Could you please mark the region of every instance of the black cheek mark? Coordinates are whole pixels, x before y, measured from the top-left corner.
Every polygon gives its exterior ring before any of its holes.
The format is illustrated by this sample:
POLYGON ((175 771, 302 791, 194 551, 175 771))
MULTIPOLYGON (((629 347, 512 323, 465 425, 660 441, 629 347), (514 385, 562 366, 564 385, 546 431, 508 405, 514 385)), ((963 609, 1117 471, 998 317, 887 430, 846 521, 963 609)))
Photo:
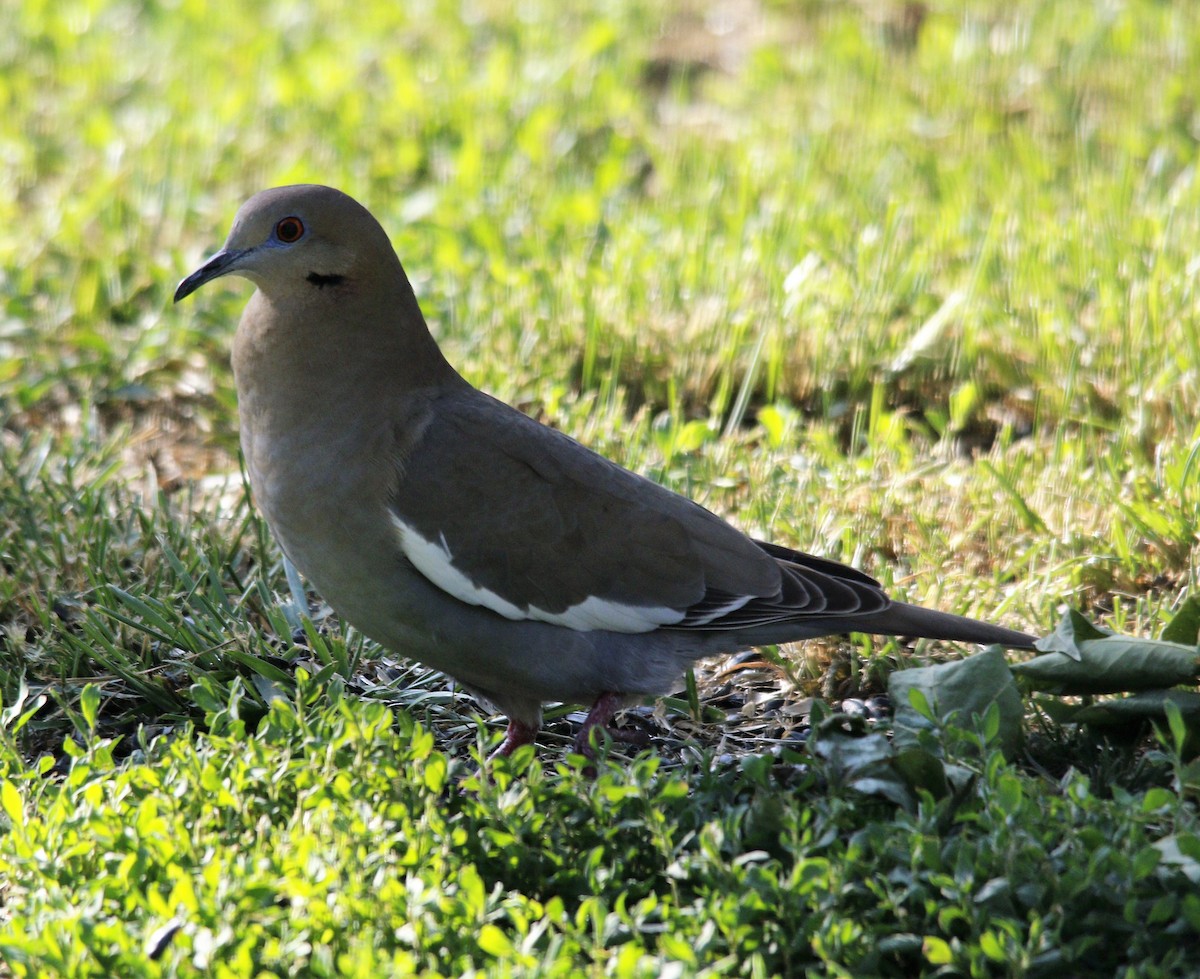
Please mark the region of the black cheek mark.
POLYGON ((322 289, 328 286, 335 286, 340 284, 345 280, 344 276, 337 274, 323 275, 312 271, 307 277, 307 281, 315 285, 318 289, 322 289))

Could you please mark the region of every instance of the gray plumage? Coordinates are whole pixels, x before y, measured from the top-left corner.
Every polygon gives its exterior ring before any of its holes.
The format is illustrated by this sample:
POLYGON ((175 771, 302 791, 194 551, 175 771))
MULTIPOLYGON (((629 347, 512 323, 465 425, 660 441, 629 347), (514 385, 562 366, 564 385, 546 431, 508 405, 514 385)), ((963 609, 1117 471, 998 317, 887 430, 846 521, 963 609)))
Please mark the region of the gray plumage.
POLYGON ((671 691, 690 662, 703 655, 851 631, 1031 647, 1031 635, 890 600, 872 578, 852 568, 749 538, 697 504, 617 465, 471 387, 445 360, 429 333, 411 288, 385 233, 368 211, 336 189, 304 184, 264 191, 242 206, 224 249, 178 286, 176 302, 218 275, 239 274, 257 285, 238 328, 233 354, 244 453, 254 496, 284 551, 336 611, 370 637, 455 678, 511 719, 502 754, 534 738, 544 701, 593 703, 578 746, 627 699, 671 691))

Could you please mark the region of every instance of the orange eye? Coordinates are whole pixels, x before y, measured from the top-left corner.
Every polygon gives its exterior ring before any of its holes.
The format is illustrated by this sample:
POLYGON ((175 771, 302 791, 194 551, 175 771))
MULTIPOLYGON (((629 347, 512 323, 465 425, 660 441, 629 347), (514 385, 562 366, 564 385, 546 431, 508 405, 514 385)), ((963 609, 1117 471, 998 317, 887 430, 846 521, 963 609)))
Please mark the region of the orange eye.
POLYGON ((294 243, 304 234, 304 227, 302 222, 298 217, 292 216, 280 220, 276 226, 275 233, 278 239, 284 243, 294 243))

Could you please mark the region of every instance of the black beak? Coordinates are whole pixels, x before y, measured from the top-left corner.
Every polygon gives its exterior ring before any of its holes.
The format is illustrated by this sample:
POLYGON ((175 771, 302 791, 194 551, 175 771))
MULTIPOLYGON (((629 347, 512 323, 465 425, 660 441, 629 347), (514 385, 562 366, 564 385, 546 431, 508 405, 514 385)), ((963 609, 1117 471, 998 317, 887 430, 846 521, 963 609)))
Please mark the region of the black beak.
POLYGON ((191 294, 207 282, 233 271, 236 262, 246 254, 247 249, 221 250, 212 256, 205 264, 180 282, 174 294, 173 302, 177 303, 191 294))

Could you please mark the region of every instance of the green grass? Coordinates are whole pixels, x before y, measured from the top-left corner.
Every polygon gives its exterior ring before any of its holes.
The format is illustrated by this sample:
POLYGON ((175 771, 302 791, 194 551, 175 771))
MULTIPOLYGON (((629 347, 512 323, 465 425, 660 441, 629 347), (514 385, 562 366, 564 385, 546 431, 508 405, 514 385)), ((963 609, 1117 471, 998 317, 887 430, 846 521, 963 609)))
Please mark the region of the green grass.
POLYGON ((31 772, 18 783, 37 804, 38 817, 22 820, 20 798, 8 782, 1 803, 13 819, 4 859, 23 871, 7 896, 20 904, 23 932, 3 937, 9 967, 38 974, 135 975, 203 971, 218 975, 469 973, 661 975, 670 962, 687 974, 704 964, 714 972, 799 975, 809 968, 842 974, 905 975, 944 964, 952 975, 1073 974, 1186 974, 1195 955, 1200 901, 1147 842, 1190 818, 1170 791, 1097 793, 1083 774, 1061 784, 1020 776, 996 754, 975 763, 968 792, 908 814, 848 791, 823 765, 749 758, 737 769, 669 774, 648 756, 581 786, 577 770, 529 765, 528 748, 491 783, 461 780, 472 766, 437 753, 429 733, 383 707, 344 700, 326 708, 327 690, 301 677, 295 702, 277 704, 252 738, 238 721, 218 736, 164 739, 125 763, 114 763, 110 744, 89 738, 60 783, 31 772))
POLYGON ((747 706, 730 708, 718 665, 700 677, 706 723, 667 713, 657 754, 604 768, 593 784, 560 759, 570 724, 559 718, 518 778, 461 787, 499 732, 438 678, 322 620, 299 636, 277 552, 241 486, 228 343, 249 288, 219 285, 182 309, 170 306, 173 284, 222 241, 239 203, 261 187, 307 179, 340 186, 368 205, 390 232, 445 353, 474 383, 764 536, 860 565, 907 599, 1048 633, 1065 602, 1119 632, 1156 637, 1195 586, 1200 528, 1200 102, 1200 10, 1185 2, 614 4, 507 4, 281 3, 243 12, 195 3, 18 0, 0 13, 0 976, 523 974, 1190 975, 1200 951, 1198 779, 1184 733, 1104 739, 1031 710, 1026 749, 1006 762, 992 742, 948 728, 937 743, 961 779, 905 808, 856 791, 839 752, 800 752, 784 721, 879 690, 894 669, 962 655, 951 647, 832 639, 783 650, 733 684, 747 706))

